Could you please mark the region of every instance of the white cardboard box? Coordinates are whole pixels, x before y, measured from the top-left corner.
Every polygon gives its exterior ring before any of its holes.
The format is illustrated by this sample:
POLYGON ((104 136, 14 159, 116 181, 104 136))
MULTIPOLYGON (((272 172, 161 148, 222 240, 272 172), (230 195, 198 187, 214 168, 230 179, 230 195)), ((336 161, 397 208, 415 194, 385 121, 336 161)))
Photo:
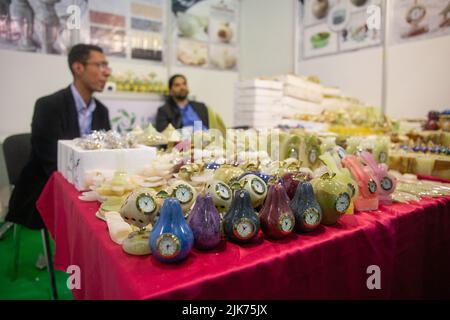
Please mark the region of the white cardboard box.
POLYGON ((241 111, 263 112, 278 112, 281 107, 281 104, 277 103, 278 104, 235 104, 235 114, 241 111))
POLYGON ((320 103, 323 99, 322 92, 315 90, 310 89, 312 88, 294 86, 292 85, 286 85, 284 88, 284 96, 288 96, 307 101, 320 103))
POLYGON ((268 97, 281 98, 283 95, 283 91, 281 88, 280 90, 262 89, 249 88, 241 89, 237 88, 236 90, 235 88, 235 96, 236 98, 243 97, 252 97, 256 96, 261 97, 268 97))
POLYGON ((287 116, 300 113, 303 114, 310 114, 317 115, 321 113, 325 108, 320 104, 315 103, 294 98, 285 96, 282 100, 282 110, 284 116, 287 116))
POLYGON ((236 97, 235 102, 237 104, 274 104, 279 103, 279 102, 281 98, 277 97, 257 96, 243 96, 239 97, 236 97))
POLYGON ((58 171, 71 183, 80 191, 87 190, 89 186, 86 183, 86 174, 93 171, 108 172, 113 172, 119 170, 124 171, 130 174, 138 174, 150 163, 152 159, 156 158, 156 148, 142 145, 137 148, 131 149, 113 149, 91 150, 84 150, 77 146, 73 140, 58 140, 58 171))
POLYGON ((291 74, 287 74, 285 75, 273 77, 276 79, 284 83, 284 86, 290 85, 303 88, 317 92, 321 94, 322 94, 323 90, 323 86, 322 85, 308 80, 303 77, 298 76, 291 74))
POLYGON ((329 87, 323 86, 322 90, 322 94, 325 96, 329 96, 338 97, 342 95, 342 93, 340 89, 335 87, 329 87))
POLYGON ((278 81, 270 80, 255 79, 251 80, 245 80, 237 82, 236 85, 237 88, 260 88, 276 90, 281 90, 283 87, 283 83, 278 81))
POLYGON ((348 108, 352 106, 352 103, 347 100, 343 99, 335 98, 325 98, 321 103, 324 109, 331 110, 345 109, 348 108))

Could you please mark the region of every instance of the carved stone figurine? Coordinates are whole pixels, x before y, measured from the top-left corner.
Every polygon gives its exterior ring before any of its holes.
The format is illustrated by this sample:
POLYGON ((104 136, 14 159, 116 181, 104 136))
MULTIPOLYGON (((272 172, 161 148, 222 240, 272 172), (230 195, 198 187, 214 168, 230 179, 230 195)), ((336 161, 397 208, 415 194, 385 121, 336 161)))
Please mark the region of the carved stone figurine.
POLYGON ((20 38, 18 44, 19 50, 28 51, 35 51, 36 47, 33 43, 32 39, 33 29, 33 22, 34 16, 32 8, 30 5, 28 0, 12 0, 10 7, 11 20, 14 21, 18 24, 20 31, 20 38))

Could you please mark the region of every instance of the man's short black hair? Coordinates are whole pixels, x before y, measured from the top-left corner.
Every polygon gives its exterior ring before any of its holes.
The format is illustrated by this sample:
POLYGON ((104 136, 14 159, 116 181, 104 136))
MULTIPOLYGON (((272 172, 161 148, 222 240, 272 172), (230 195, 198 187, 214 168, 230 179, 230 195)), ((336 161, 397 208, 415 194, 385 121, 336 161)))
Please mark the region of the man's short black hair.
POLYGON ((68 62, 70 71, 74 74, 72 67, 73 63, 78 62, 83 64, 86 63, 91 51, 96 51, 102 53, 103 53, 103 50, 99 46, 87 44, 75 44, 71 49, 68 55, 68 62))
POLYGON ((171 89, 176 78, 180 77, 184 79, 187 83, 187 80, 185 76, 180 74, 176 74, 172 76, 171 76, 168 82, 169 91, 171 89))

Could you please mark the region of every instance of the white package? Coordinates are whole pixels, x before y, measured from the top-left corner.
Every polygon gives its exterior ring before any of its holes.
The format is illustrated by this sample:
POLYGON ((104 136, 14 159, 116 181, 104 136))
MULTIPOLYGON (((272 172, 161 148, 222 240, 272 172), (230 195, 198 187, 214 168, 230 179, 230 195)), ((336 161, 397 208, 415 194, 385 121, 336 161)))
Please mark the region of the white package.
POLYGON ((57 167, 59 172, 80 191, 88 189, 87 181, 89 180, 88 173, 95 172, 105 172, 124 171, 130 174, 138 174, 144 170, 146 165, 150 163, 152 159, 156 158, 156 148, 142 145, 136 148, 128 149, 112 149, 90 150, 84 150, 76 145, 73 140, 58 140, 58 160, 57 167))

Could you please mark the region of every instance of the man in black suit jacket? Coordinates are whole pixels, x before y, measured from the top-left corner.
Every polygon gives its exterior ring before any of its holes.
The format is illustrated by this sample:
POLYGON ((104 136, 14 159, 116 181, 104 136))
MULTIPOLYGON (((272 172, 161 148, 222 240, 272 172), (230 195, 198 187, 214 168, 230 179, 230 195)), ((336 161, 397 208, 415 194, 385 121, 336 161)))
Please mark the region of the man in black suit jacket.
POLYGON ((43 97, 37 100, 35 105, 31 128, 31 141, 32 149, 30 159, 22 172, 18 182, 14 189, 9 202, 9 212, 5 219, 32 229, 40 229, 45 226, 35 206, 36 202, 48 179, 53 172, 57 170, 57 142, 61 139, 74 139, 93 130, 111 130, 107 108, 100 102, 92 97, 93 93, 102 91, 111 72, 102 49, 96 46, 78 44, 72 48, 68 56, 69 67, 74 77, 74 82, 68 87, 48 96, 43 97))
POLYGON ((165 104, 158 109, 156 119, 156 129, 161 132, 170 124, 176 129, 188 126, 193 126, 193 121, 201 121, 204 129, 209 129, 209 123, 208 110, 205 104, 199 102, 191 101, 187 99, 189 92, 186 79, 183 75, 175 74, 169 80, 169 85, 170 95, 165 104))

